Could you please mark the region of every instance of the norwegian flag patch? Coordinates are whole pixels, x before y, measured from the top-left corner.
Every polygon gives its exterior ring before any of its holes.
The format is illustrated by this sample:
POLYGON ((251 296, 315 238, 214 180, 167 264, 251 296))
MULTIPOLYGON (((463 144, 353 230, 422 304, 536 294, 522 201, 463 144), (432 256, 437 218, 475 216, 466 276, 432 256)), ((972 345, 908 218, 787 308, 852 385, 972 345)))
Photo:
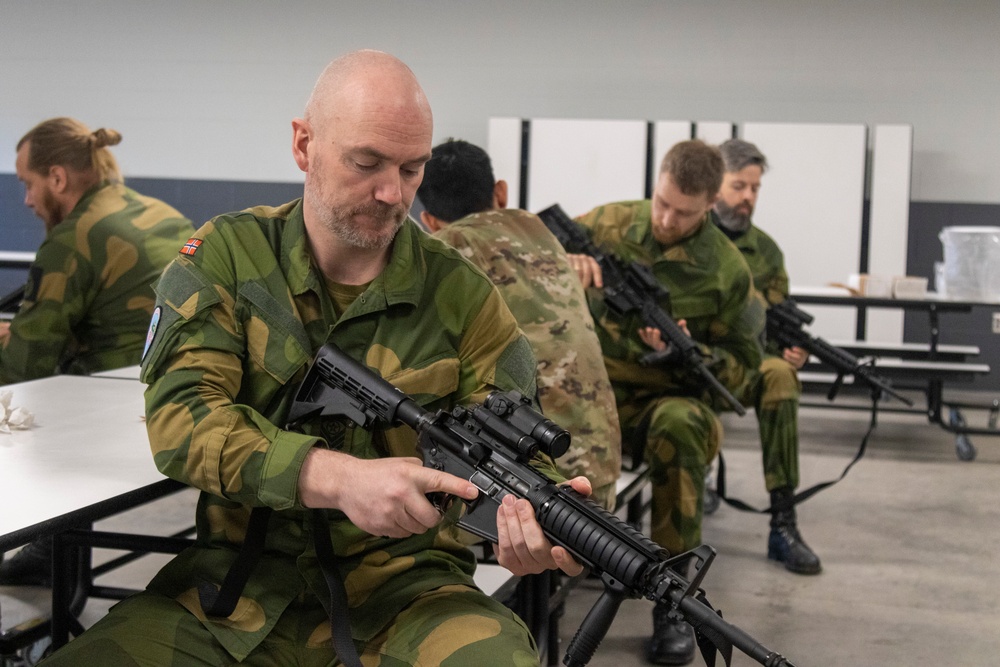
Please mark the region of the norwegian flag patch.
POLYGON ((192 237, 188 239, 188 240, 180 250, 180 253, 190 256, 195 254, 198 249, 203 241, 200 239, 192 237))

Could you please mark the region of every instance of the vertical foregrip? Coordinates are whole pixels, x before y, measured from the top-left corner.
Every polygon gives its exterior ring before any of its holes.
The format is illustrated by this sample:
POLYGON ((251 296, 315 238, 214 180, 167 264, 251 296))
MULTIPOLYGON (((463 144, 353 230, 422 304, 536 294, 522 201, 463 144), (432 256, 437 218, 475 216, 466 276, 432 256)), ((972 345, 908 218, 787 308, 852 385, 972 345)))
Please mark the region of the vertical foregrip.
POLYGON ((582 667, 588 664, 608 631, 625 597, 624 592, 619 588, 607 588, 587 616, 568 645, 564 661, 565 667, 582 667))

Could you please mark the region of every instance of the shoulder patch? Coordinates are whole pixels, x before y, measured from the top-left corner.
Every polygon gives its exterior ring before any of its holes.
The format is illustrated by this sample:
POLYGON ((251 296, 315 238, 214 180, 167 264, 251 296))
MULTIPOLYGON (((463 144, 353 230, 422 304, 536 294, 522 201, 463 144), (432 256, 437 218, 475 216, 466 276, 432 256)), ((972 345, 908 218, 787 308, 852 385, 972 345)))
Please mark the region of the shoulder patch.
POLYGON ((515 389, 524 395, 534 399, 537 391, 536 380, 537 369, 534 353, 527 338, 521 333, 512 343, 508 345, 497 360, 496 369, 496 386, 502 390, 515 389))
POLYGON ((144 349, 142 355, 141 360, 144 360, 154 340, 160 319, 162 307, 158 305, 154 310, 151 319, 149 327, 147 332, 144 349))
POLYGON ((180 253, 186 255, 190 256, 194 255, 202 243, 202 239, 190 237, 180 250, 180 253))

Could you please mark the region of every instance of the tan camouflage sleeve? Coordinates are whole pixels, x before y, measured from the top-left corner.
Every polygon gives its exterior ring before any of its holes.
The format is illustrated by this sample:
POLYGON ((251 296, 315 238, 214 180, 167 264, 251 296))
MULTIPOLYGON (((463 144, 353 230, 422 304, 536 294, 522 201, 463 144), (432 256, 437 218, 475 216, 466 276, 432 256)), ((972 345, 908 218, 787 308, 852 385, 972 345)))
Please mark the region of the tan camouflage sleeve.
MULTIPOLYGON (((212 244, 206 237, 199 265, 180 257, 168 266, 156 287, 157 297, 152 342, 143 359, 141 379, 149 384, 146 393, 147 430, 156 465, 164 474, 209 493, 253 506, 262 505, 284 510, 297 504, 297 484, 303 458, 319 439, 281 429, 256 410, 240 402, 245 396, 245 386, 260 381, 259 388, 275 378, 245 377, 242 359, 248 352, 248 344, 234 314, 234 298, 224 285, 235 285, 235 276, 230 273, 233 265, 221 243, 212 244)), ((212 232, 210 222, 197 235, 205 237, 212 232)))
MULTIPOLYGON (((481 403, 492 390, 516 390, 534 400, 536 395, 536 367, 534 354, 527 339, 517 326, 516 321, 498 292, 494 287, 463 337, 459 355, 464 361, 459 387, 474 387, 470 394, 468 389, 460 389, 462 403, 481 403)), ((557 470, 554 462, 550 457, 540 454, 532 461, 535 467, 558 483, 566 480, 557 470)))
POLYGON ((93 266, 71 247, 50 239, 39 248, 36 259, 29 272, 29 279, 23 304, 11 322, 8 342, 0 351, 0 385, 51 376, 57 373, 60 361, 67 347, 73 345, 73 326, 83 318, 93 297, 94 273, 93 266))

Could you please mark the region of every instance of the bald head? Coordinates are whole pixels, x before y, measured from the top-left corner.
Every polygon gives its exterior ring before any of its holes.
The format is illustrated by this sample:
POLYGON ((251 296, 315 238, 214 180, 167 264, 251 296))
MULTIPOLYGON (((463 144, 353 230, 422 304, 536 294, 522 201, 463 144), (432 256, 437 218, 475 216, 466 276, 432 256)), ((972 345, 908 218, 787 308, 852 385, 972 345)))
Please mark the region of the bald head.
POLYGON ((346 54, 330 62, 317 80, 306 106, 304 116, 318 130, 324 129, 331 123, 346 120, 354 120, 353 114, 386 113, 401 114, 412 123, 432 125, 431 109, 424 93, 411 69, 394 55, 375 50, 361 50, 346 54))

